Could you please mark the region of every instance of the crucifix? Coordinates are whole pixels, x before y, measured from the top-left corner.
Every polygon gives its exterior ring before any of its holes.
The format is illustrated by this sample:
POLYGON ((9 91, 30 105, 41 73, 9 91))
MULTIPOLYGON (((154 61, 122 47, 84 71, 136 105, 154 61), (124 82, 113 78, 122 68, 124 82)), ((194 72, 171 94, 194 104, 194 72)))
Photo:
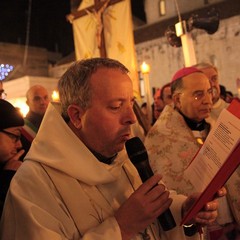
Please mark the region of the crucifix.
POLYGON ((103 16, 104 13, 107 8, 111 5, 113 5, 122 1, 125 1, 123 0, 94 0, 94 5, 90 6, 86 8, 71 14, 67 15, 67 20, 72 23, 74 20, 87 15, 88 14, 93 14, 95 18, 97 21, 97 32, 96 36, 99 50, 100 52, 100 56, 103 57, 107 57, 105 42, 104 35, 103 16))

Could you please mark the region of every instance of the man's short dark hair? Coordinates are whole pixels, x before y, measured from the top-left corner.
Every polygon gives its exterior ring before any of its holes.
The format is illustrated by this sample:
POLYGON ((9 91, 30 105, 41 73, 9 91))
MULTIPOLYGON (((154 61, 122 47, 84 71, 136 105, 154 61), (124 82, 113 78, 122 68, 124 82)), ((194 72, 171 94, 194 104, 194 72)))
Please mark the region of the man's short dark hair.
POLYGON ((162 86, 160 96, 163 101, 163 99, 164 89, 168 87, 172 88, 171 87, 171 82, 168 83, 162 86))

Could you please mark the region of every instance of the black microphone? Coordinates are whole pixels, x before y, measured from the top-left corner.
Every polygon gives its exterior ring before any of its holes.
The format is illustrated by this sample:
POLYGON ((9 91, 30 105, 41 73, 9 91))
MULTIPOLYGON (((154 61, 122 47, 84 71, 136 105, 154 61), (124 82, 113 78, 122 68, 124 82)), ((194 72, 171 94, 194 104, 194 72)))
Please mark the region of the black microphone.
MULTIPOLYGON (((134 165, 137 169, 141 179, 143 183, 144 182, 148 179, 154 175, 152 170, 149 164, 147 151, 141 140, 137 137, 134 137, 126 141, 125 145, 127 152, 129 158, 134 165)), ((158 221, 159 221, 164 231, 167 231, 173 229, 176 225, 175 221, 170 210, 171 209, 168 209, 158 217, 158 221)))

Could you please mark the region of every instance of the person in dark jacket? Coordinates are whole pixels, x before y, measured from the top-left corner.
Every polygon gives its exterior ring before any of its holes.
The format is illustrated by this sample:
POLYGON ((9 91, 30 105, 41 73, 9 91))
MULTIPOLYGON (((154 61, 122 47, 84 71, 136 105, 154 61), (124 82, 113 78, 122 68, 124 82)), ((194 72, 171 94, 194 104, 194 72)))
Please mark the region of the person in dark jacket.
POLYGON ((22 161, 29 150, 31 146, 32 142, 36 135, 38 131, 49 103, 50 99, 49 98, 48 92, 46 88, 40 85, 34 85, 27 91, 26 96, 27 101, 26 102, 29 107, 29 111, 25 118, 24 119, 24 126, 21 133, 22 133, 21 140, 25 152, 21 158, 22 161))
POLYGON ((22 163, 19 159, 24 152, 24 150, 21 150, 22 146, 20 139, 21 133, 21 128, 24 124, 24 120, 20 113, 13 105, 6 101, 0 98, 0 215, 1 217, 5 199, 11 180, 15 173, 22 163))

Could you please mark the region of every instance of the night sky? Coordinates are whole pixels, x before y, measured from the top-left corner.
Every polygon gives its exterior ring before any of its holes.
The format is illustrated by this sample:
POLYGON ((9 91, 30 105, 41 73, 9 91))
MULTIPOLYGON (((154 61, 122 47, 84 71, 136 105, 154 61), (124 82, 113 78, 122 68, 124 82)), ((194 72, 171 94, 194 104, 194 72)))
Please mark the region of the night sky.
POLYGON ((29 1, 32 5, 30 26, 29 45, 32 46, 43 47, 48 49, 50 51, 57 51, 61 53, 65 56, 72 52, 74 49, 72 31, 72 25, 66 21, 66 15, 70 13, 70 1, 66 0, 0 0, 0 42, 18 43, 24 45, 26 41, 27 24, 29 1))

